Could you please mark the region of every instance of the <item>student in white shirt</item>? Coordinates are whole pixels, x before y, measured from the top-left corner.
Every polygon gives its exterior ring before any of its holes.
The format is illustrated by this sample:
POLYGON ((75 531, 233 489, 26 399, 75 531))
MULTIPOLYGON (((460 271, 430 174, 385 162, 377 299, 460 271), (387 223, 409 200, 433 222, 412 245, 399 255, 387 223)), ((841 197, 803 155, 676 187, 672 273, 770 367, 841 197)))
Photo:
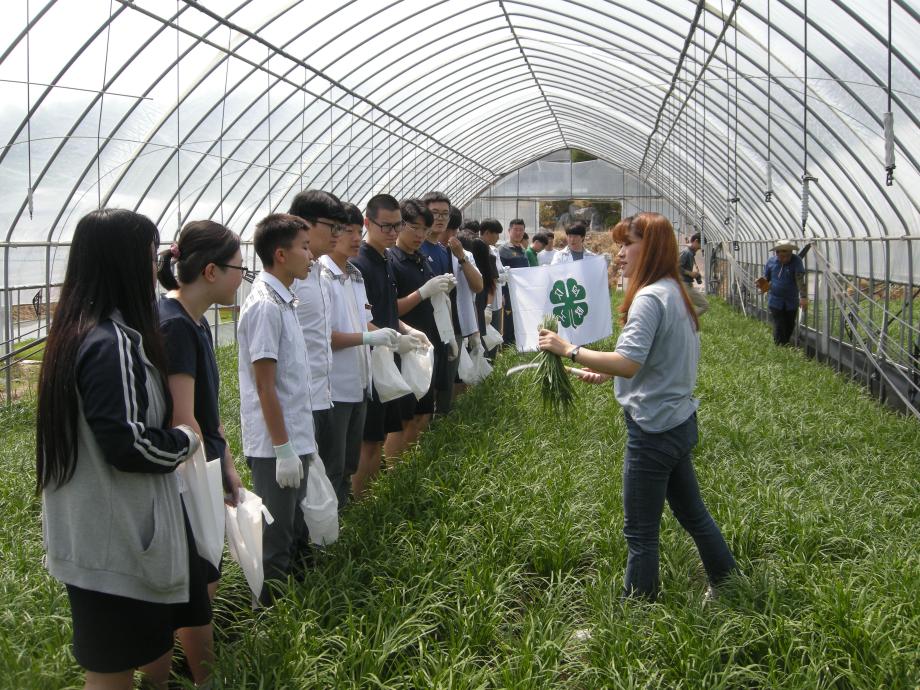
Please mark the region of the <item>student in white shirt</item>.
POLYGON ((584 247, 584 241, 587 230, 586 224, 582 221, 577 221, 566 227, 566 234, 567 246, 560 250, 556 251, 552 261, 552 265, 563 263, 568 263, 581 260, 586 256, 593 256, 594 253, 584 247))
POLYGON ((322 278, 329 291, 329 320, 331 328, 332 366, 330 377, 332 405, 328 419, 331 446, 323 458, 328 476, 336 491, 341 510, 349 500, 352 475, 358 470, 368 400, 372 392, 371 345, 381 345, 397 348, 400 334, 392 328, 378 328, 371 323, 372 317, 361 271, 347 261, 358 255, 365 216, 352 203, 344 202, 345 228, 333 242, 329 251, 320 258, 322 278))
POLYGON ((244 453, 251 472, 254 491, 260 496, 275 520, 263 530, 263 562, 265 582, 259 601, 269 605, 273 600, 273 587, 285 580, 299 551, 309 548, 306 526, 299 505, 305 494, 309 456, 316 451, 309 391, 311 383, 304 340, 295 311, 295 297, 290 289, 295 279, 306 279, 313 259, 309 249, 309 225, 298 217, 286 214, 271 214, 256 225, 253 245, 263 267, 242 307, 238 327, 241 424, 244 453))
MULTIPOLYGON (((334 451, 333 427, 331 421, 333 402, 330 379, 333 363, 329 284, 321 279, 321 270, 318 266, 303 280, 296 280, 291 289, 297 299, 296 312, 305 344, 311 378, 310 395, 317 451, 334 486, 340 479, 342 458, 329 457, 334 451)), ((303 190, 294 197, 289 213, 305 220, 309 228, 309 244, 311 253, 316 261, 329 252, 337 236, 344 230, 345 212, 339 199, 331 193, 319 190, 303 190)))

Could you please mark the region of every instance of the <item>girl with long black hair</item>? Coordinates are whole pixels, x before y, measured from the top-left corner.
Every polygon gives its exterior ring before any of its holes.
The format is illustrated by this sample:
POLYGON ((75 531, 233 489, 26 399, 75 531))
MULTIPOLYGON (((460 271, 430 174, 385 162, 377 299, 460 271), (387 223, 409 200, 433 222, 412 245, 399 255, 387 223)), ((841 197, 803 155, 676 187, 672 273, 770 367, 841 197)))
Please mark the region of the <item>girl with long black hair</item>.
POLYGON ((59 301, 49 333, 39 384, 37 420, 37 489, 42 495, 44 542, 48 572, 66 585, 72 611, 74 656, 85 669, 87 688, 131 688, 134 669, 141 668, 153 684, 164 688, 168 678, 175 628, 208 623, 212 616, 205 583, 190 566, 195 550, 181 502, 175 469, 198 447, 198 437, 188 426, 170 427, 172 411, 165 385, 165 358, 157 324, 154 290, 158 231, 149 218, 127 210, 104 209, 88 213, 76 226, 59 301))
MULTIPOLYGON (((165 344, 167 380, 173 403, 172 425, 189 425, 201 437, 208 459, 220 459, 224 489, 232 505, 236 504, 241 483, 225 438, 219 410, 219 375, 210 326, 204 314, 214 304, 231 305, 247 268, 243 266, 239 237, 221 224, 208 220, 187 222, 174 243, 160 254, 158 276, 159 282, 169 293, 158 302, 160 329, 165 344)), ((214 658, 212 624, 180 629, 177 633, 195 682, 201 684, 207 681, 214 658)), ((201 557, 197 561, 206 574, 209 597, 213 600, 220 575, 220 570, 201 557)))

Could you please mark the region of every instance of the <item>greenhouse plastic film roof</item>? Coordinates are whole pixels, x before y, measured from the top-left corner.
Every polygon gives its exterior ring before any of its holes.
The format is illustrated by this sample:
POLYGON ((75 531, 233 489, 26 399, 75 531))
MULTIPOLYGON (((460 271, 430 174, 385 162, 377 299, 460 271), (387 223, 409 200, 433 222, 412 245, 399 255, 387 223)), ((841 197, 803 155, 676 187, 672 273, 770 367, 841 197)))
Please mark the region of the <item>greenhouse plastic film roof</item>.
POLYGON ((186 220, 204 217, 220 220, 246 237, 260 216, 284 209, 301 188, 321 187, 361 206, 378 191, 404 197, 439 188, 461 207, 510 172, 558 150, 577 148, 627 171, 719 237, 742 240, 785 236, 860 238, 917 234, 920 81, 919 3, 903 1, 757 0, 742 2, 495 0, 310 2, 238 0, 14 0, 5 4, 0 34, 0 227, 8 244, 66 242, 83 213, 104 205, 134 208, 154 218, 167 238, 186 220), (885 112, 893 113, 892 159, 886 159, 885 112), (810 202, 803 228, 803 176, 807 171, 810 202), (886 165, 895 162, 891 186, 886 185, 886 165))

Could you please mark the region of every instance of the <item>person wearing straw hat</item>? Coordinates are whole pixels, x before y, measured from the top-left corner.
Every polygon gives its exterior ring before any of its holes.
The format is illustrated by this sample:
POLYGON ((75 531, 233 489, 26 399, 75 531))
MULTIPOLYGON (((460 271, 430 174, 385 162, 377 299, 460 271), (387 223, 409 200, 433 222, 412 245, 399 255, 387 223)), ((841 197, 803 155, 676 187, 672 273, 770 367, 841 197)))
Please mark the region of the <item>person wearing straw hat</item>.
POLYGON ((808 303, 806 274, 803 261, 795 252, 797 248, 793 241, 784 239, 776 242, 772 248, 774 255, 766 262, 763 275, 756 283, 762 292, 769 292, 768 306, 773 324, 773 337, 775 345, 788 345, 795 327, 798 308, 806 309, 808 303))

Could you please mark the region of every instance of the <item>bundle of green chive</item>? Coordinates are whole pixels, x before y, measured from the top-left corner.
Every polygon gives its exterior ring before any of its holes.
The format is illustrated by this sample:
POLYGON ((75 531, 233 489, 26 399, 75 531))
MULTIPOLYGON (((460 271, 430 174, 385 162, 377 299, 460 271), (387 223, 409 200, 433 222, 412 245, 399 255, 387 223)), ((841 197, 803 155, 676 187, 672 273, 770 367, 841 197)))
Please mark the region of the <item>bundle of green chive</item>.
MULTIPOLYGON (((574 402, 574 387, 560 356, 546 351, 540 351, 537 356, 536 382, 539 386, 544 409, 555 414, 564 414, 570 410, 574 402)), ((558 332, 558 321, 555 316, 548 315, 542 320, 540 328, 558 332)))

